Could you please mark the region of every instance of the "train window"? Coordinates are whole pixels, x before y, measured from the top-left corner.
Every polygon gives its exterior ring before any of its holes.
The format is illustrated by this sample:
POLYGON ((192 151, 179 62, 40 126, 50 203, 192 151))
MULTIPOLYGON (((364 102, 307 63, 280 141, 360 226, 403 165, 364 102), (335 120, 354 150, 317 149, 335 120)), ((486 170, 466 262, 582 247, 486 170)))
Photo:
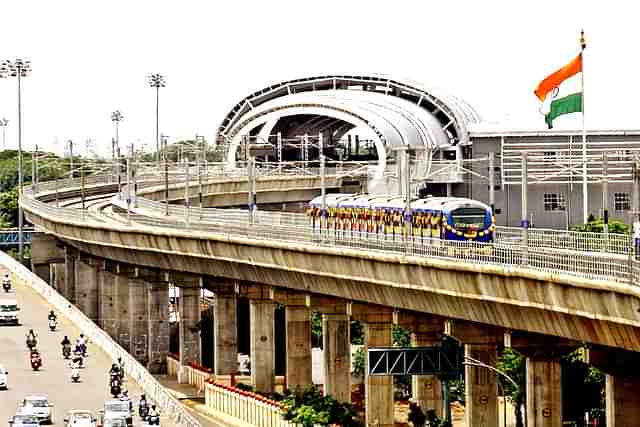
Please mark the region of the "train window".
POLYGON ((619 193, 614 193, 614 197, 615 211, 620 212, 632 209, 631 208, 631 202, 629 193, 619 193))
POLYGON ((451 214, 456 229, 468 229, 472 227, 479 228, 484 227, 486 212, 483 208, 471 208, 459 208, 452 211, 451 214))
POLYGON ((565 195, 562 193, 543 193, 544 211, 562 211, 566 210, 566 204, 565 195))

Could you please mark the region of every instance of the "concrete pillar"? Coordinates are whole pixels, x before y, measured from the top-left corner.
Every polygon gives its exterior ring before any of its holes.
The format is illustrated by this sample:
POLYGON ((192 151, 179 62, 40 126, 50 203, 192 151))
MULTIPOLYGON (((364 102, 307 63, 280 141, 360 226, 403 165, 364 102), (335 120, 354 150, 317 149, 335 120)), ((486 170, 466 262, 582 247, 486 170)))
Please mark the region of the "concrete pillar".
POLYGON ((146 366, 149 360, 149 351, 148 344, 149 340, 148 309, 149 305, 148 300, 147 283, 142 280, 134 278, 130 278, 128 282, 129 298, 129 327, 130 347, 129 352, 135 357, 137 361, 146 366))
POLYGON ((229 293, 216 292, 216 304, 214 308, 214 371, 216 375, 230 375, 237 373, 238 363, 238 356, 237 305, 237 300, 235 294, 229 293))
POLYGON ((54 277, 53 286, 61 295, 64 295, 65 289, 65 264, 57 263, 53 265, 53 272, 54 277))
POLYGON ((333 396, 337 400, 341 402, 351 402, 351 364, 350 341, 350 319, 348 314, 323 314, 323 339, 324 361, 324 394, 333 396))
POLYGON ((561 365, 559 357, 536 354, 526 358, 526 410, 528 426, 533 427, 562 427, 562 421, 561 365))
POLYGON ((147 368, 151 374, 166 373, 166 358, 169 352, 169 297, 168 284, 164 283, 147 283, 147 300, 148 304, 147 311, 148 315, 149 361, 147 368))
MULTIPOLYGON (((442 419, 443 413, 442 381, 435 375, 422 375, 420 376, 412 376, 412 391, 413 397, 426 415, 428 411, 433 410, 438 417, 442 419)), ((430 330, 426 331, 422 331, 418 323, 412 334, 412 347, 428 347, 439 346, 441 343, 441 339, 437 334, 430 330)))
POLYGON ((274 388, 275 360, 274 343, 274 329, 275 305, 272 300, 262 299, 251 299, 250 304, 250 357, 251 383, 255 386, 257 390, 264 392, 272 392, 274 388))
POLYGON ((77 260, 75 272, 75 304, 88 318, 97 323, 98 323, 98 270, 91 265, 83 261, 77 260))
POLYGON ((187 382, 184 371, 184 367, 190 362, 201 363, 201 340, 199 327, 201 319, 200 304, 200 288, 190 287, 181 287, 180 292, 179 311, 180 315, 179 336, 180 360, 181 367, 178 373, 178 382, 183 383, 187 382))
POLYGON ((44 281, 52 286, 52 282, 50 280, 51 276, 50 269, 50 264, 33 264, 32 262, 32 270, 34 274, 35 274, 44 281))
POLYGON ((640 376, 630 376, 606 374, 606 419, 607 427, 636 427, 640 418, 640 376))
POLYGON ((130 353, 132 353, 131 340, 130 311, 129 277, 120 274, 114 276, 114 288, 116 313, 118 313, 115 324, 115 334, 114 338, 118 343, 121 346, 130 353))
POLYGON ((311 330, 311 314, 310 309, 306 306, 285 306, 286 335, 286 382, 287 386, 290 390, 303 389, 312 383, 311 330))
POLYGON ((118 319, 122 314, 119 310, 117 294, 116 278, 115 274, 105 270, 98 271, 99 295, 99 326, 113 338, 117 340, 118 326, 118 319))
MULTIPOLYGON (((366 425, 386 426, 394 426, 394 409, 393 376, 369 376, 365 374, 365 421, 366 425)), ((390 318, 388 321, 374 322, 369 321, 365 325, 365 342, 366 348, 375 347, 388 347, 392 346, 392 331, 393 325, 390 318)))
POLYGON ((65 264, 64 271, 65 285, 62 294, 67 300, 73 304, 75 304, 76 300, 75 296, 76 280, 76 273, 75 275, 76 267, 77 257, 68 250, 65 250, 65 264))
MULTIPOLYGON (((497 427, 499 422, 498 415, 498 392, 496 374, 487 369, 469 365, 465 365, 465 416, 467 425, 481 427, 497 427)), ((491 366, 495 366, 497 361, 497 346, 494 344, 465 344, 465 356, 471 357, 491 366)))

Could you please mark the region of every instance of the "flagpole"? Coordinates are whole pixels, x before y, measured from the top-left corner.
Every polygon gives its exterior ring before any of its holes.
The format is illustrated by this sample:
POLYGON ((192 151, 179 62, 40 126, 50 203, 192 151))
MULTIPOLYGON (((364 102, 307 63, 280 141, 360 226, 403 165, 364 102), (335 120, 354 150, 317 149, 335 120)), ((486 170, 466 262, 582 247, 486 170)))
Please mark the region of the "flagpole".
POLYGON ((581 32, 581 38, 580 38, 582 70, 581 72, 582 112, 582 146, 583 168, 583 223, 587 224, 588 218, 588 189, 587 166, 587 150, 586 137, 585 114, 585 99, 584 76, 584 51, 586 46, 583 29, 581 32))

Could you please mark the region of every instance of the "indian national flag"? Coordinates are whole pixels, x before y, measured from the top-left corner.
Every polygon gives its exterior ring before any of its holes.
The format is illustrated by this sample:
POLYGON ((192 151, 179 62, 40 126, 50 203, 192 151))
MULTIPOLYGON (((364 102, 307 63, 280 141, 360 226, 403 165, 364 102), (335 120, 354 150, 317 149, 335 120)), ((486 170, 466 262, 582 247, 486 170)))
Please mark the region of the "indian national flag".
POLYGON ((545 121, 550 129, 552 128, 553 120, 561 115, 577 112, 582 112, 582 93, 578 92, 558 98, 561 84, 572 77, 582 72, 582 53, 580 53, 570 62, 558 70, 548 76, 540 82, 534 92, 535 94, 542 103, 540 110, 545 117, 545 121))

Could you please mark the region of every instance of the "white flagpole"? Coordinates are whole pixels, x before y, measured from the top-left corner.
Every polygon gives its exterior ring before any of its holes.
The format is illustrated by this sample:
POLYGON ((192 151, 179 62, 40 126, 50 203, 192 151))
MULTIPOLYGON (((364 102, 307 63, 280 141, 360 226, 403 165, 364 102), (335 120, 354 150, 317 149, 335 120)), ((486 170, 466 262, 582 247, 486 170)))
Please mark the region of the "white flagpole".
POLYGON ((584 51, 586 46, 584 36, 584 32, 582 29, 580 41, 581 49, 581 92, 582 106, 581 104, 582 112, 582 136, 583 178, 583 223, 587 224, 588 218, 588 188, 587 165, 587 149, 586 138, 585 115, 584 66, 584 51))
POLYGON ((587 182, 587 132, 584 119, 584 49, 586 46, 584 39, 584 30, 580 30, 580 45, 581 53, 580 51, 582 66, 581 78, 582 86, 582 163, 582 219, 584 224, 586 224, 589 217, 589 188, 587 182))

